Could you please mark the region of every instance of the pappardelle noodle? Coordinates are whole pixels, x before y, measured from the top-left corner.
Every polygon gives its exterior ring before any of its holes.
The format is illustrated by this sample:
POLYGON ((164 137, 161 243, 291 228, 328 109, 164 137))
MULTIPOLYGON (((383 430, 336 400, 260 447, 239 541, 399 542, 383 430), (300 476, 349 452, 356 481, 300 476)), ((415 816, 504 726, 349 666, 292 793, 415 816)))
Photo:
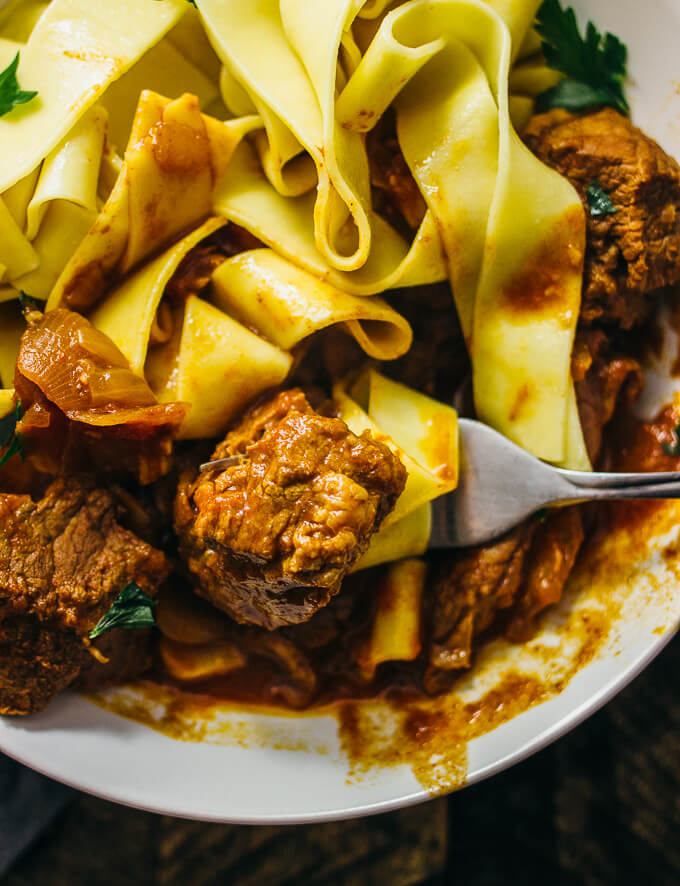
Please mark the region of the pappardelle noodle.
POLYGON ((673 467, 680 456, 675 405, 649 425, 632 424, 626 452, 612 443, 640 388, 639 333, 658 311, 660 292, 680 281, 680 170, 674 160, 630 122, 625 94, 626 47, 613 35, 581 22, 557 0, 251 0, 97 0, 15 0, 0 12, 0 659, 0 714, 38 711, 65 687, 93 688, 145 675, 210 694, 304 707, 320 700, 393 691, 441 692, 473 663, 474 649, 491 631, 526 639, 543 609, 558 601, 596 514, 573 507, 538 515, 490 546, 453 553, 430 551, 433 502, 458 484, 458 413, 478 418, 543 460, 575 470, 673 467))

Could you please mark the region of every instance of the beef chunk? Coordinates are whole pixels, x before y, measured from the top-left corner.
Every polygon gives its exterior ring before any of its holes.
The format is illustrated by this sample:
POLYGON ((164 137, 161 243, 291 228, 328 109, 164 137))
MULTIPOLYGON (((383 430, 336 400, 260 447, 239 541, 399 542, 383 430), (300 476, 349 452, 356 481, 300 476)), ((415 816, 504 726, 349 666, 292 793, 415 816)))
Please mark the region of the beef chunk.
POLYGON ((517 603, 513 608, 506 632, 511 639, 522 642, 530 636, 534 628, 536 616, 544 609, 560 600, 567 580, 573 568, 584 537, 580 508, 572 507, 562 509, 553 513, 541 523, 537 529, 529 555, 529 562, 517 603))
POLYGON ((579 508, 567 508, 551 513, 541 521, 529 521, 494 543, 465 551, 445 560, 435 576, 431 639, 429 646, 429 665, 423 678, 427 692, 435 693, 448 687, 456 673, 471 666, 474 646, 479 636, 493 626, 503 624, 509 637, 514 640, 524 640, 532 632, 537 614, 548 606, 559 601, 583 540, 581 514, 579 508))
MULTIPOLYGON (((0 714, 22 714, 40 710, 61 690, 71 684, 91 657, 86 647, 88 635, 125 585, 132 579, 151 595, 169 572, 165 556, 117 524, 115 503, 108 493, 83 480, 73 478, 56 480, 38 503, 23 495, 0 495, 0 714)), ((103 648, 111 648, 111 640, 102 639, 103 648)), ((145 654, 137 660, 146 663, 145 654)))
POLYGON ((300 389, 292 389, 251 410, 216 449, 213 458, 243 455, 242 461, 224 470, 208 472, 180 485, 174 517, 182 555, 198 582, 198 592, 238 621, 272 628, 306 621, 338 591, 343 577, 367 548, 371 537, 391 510, 404 487, 407 473, 397 457, 384 445, 366 433, 357 438, 342 421, 315 413, 300 389))
POLYGON ((647 295, 662 287, 674 284, 680 280, 680 166, 626 118, 611 108, 583 116, 574 116, 561 109, 534 117, 524 133, 524 140, 537 156, 564 175, 574 184, 586 206, 588 228, 584 288, 581 321, 587 323, 599 320, 629 328, 645 317, 649 305, 647 295), (587 208, 586 189, 596 180, 616 206, 617 213, 594 218, 587 208))
POLYGON ((572 362, 572 373, 575 383, 580 418, 587 449, 593 465, 597 462, 602 448, 603 430, 612 418, 621 399, 632 400, 639 391, 641 380, 639 363, 634 359, 617 354, 602 331, 594 329, 583 329, 577 333, 572 362))
POLYGON ((507 610, 514 602, 525 574, 525 565, 535 529, 535 523, 526 523, 492 544, 470 549, 446 559, 440 566, 434 582, 434 608, 432 616, 432 633, 429 655, 430 667, 426 676, 426 688, 432 692, 441 687, 437 671, 456 671, 471 666, 473 640, 490 627, 500 610, 507 610))

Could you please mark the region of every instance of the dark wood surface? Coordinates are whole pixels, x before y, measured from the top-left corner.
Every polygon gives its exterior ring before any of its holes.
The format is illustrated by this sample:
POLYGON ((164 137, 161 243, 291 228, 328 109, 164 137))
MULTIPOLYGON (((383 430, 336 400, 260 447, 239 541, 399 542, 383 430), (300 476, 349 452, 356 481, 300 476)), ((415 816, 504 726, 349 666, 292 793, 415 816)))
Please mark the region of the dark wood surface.
POLYGON ((0 886, 124 886, 213 886, 405 886, 409 884, 483 886, 617 886, 632 883, 648 886, 679 886, 680 874, 680 639, 676 639, 643 675, 587 723, 536 756, 493 779, 444 799, 390 814, 349 822, 279 828, 201 824, 134 811, 85 796, 78 797, 4 879, 0 886))

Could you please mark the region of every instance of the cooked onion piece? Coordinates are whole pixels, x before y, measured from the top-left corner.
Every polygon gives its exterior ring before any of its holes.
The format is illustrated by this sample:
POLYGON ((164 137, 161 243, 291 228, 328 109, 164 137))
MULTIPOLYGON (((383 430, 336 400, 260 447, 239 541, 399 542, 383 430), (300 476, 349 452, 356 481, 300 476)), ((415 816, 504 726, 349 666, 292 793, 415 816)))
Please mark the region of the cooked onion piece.
POLYGON ((411 345, 412 333, 408 322, 381 298, 361 298, 347 293, 315 277, 266 248, 242 253, 224 262, 213 274, 213 300, 218 306, 249 327, 257 329, 268 339, 283 349, 289 350, 312 333, 335 324, 342 324, 348 333, 352 334, 368 355, 379 360, 391 360, 403 355, 411 345))
POLYGON ((170 676, 182 682, 194 682, 228 674, 243 667, 246 662, 246 657, 233 642, 223 641, 205 645, 186 645, 172 641, 163 636, 160 641, 159 647, 163 662, 170 676))
POLYGON ((53 439, 49 440, 52 455, 58 458, 58 439, 74 432, 96 461, 109 469, 133 469, 141 482, 149 482, 168 470, 173 437, 186 412, 185 405, 178 403, 159 404, 145 381, 132 372, 125 357, 111 340, 80 315, 61 308, 47 314, 34 325, 30 325, 22 337, 15 377, 15 387, 24 407, 23 430, 40 437, 41 431, 47 429, 53 439), (59 412, 72 423, 64 432, 59 412))

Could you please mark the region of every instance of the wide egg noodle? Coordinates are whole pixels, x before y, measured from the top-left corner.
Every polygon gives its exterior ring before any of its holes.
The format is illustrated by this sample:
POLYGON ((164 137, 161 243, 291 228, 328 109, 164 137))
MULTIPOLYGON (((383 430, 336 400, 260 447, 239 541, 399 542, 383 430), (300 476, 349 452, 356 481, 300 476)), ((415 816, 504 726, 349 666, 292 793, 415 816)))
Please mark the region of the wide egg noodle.
POLYGON ((152 327, 166 286, 184 257, 197 245, 224 225, 225 221, 219 218, 210 218, 159 256, 144 264, 139 270, 128 276, 100 302, 89 316, 90 321, 113 341, 129 361, 131 369, 138 374, 143 375, 152 327))
POLYGON ((458 447, 457 414, 453 409, 405 386, 390 380, 370 369, 356 379, 346 379, 334 385, 333 396, 339 415, 357 436, 368 430, 374 438, 383 442, 399 457, 407 472, 406 485, 395 506, 384 522, 359 567, 422 553, 428 544, 431 521, 430 502, 456 488, 458 479, 458 447), (380 423, 385 421, 390 433, 380 423), (431 443, 437 438, 437 446, 431 443))
POLYGON ((85 311, 95 303, 104 288, 183 232, 195 227, 211 215, 214 183, 221 177, 234 149, 245 134, 260 125, 259 117, 250 117, 222 122, 202 114, 195 96, 185 95, 173 101, 146 90, 141 97, 120 174, 108 199, 83 241, 65 268, 50 295, 48 309, 63 305, 85 311))
POLYGON ((78 248, 90 229, 95 215, 81 206, 66 200, 53 200, 49 205, 37 236, 32 244, 38 258, 38 265, 34 270, 21 276, 12 278, 12 284, 18 289, 23 290, 32 297, 46 301, 52 289, 70 257, 78 248))
POLYGON ((107 128, 107 112, 100 106, 92 106, 78 121, 64 139, 44 160, 36 187, 26 211, 26 235, 29 240, 34 240, 51 202, 58 200, 66 200, 81 207, 90 215, 90 224, 97 213, 97 190, 100 165, 107 128))
POLYGON ((458 481, 458 441, 457 414, 453 409, 405 386, 392 381, 372 369, 353 381, 349 379, 334 385, 333 396, 341 417, 355 434, 360 435, 366 430, 390 447, 399 457, 407 472, 406 485, 394 508, 372 540, 367 551, 356 565, 355 570, 424 553, 429 542, 432 516, 431 501, 454 490, 458 481))
POLYGON ((0 193, 31 172, 64 137, 86 110, 93 105, 112 81, 120 76, 177 22, 186 10, 186 0, 164 0, 160 2, 140 2, 136 0, 53 0, 38 20, 21 52, 18 77, 23 88, 37 90, 39 97, 0 118, 0 193))
POLYGON ((292 366, 292 357, 247 329, 219 309, 200 298, 190 295, 183 311, 176 311, 174 322, 176 333, 168 343, 149 350, 145 367, 146 377, 160 402, 171 402, 180 397, 191 406, 179 432, 179 439, 208 438, 222 435, 232 420, 260 393, 283 382, 292 366))
POLYGON ((248 327, 256 329, 266 338, 284 350, 289 350, 313 333, 339 323, 353 336, 368 355, 378 360, 393 360, 407 352, 412 342, 412 333, 408 322, 379 297, 365 298, 351 295, 312 275, 268 249, 256 249, 239 254, 221 264, 213 274, 213 303, 248 327))
POLYGON ((357 295, 374 295, 393 288, 420 285, 443 281, 447 274, 438 229, 432 213, 427 212, 410 248, 403 240, 380 216, 373 214, 371 222, 373 232, 372 247, 366 264, 356 271, 344 272, 330 266, 316 249, 314 229, 314 195, 310 193, 294 198, 286 198, 278 193, 263 173, 256 154, 245 141, 236 150, 224 176, 218 184, 214 196, 214 211, 248 230, 274 250, 318 277, 347 292, 357 295))
POLYGON ((326 3, 307 5, 307 11, 315 26, 313 38, 318 50, 315 57, 320 62, 310 78, 287 31, 286 5, 275 0, 255 0, 247 5, 234 0, 199 0, 198 7, 216 48, 233 75, 239 79, 265 120, 275 153, 286 163, 291 151, 281 151, 282 137, 281 126, 288 130, 312 157, 318 177, 317 198, 315 204, 315 233, 317 249, 332 267, 348 271, 361 267, 367 259, 371 246, 369 173, 365 150, 359 135, 336 126, 333 111, 336 65, 342 34, 355 14, 356 0, 330 0, 326 3), (353 230, 350 237, 341 236, 347 222, 353 230))
POLYGON ((26 323, 17 300, 13 300, 0 304, 0 382, 5 389, 13 386, 16 361, 19 352, 21 338, 26 328, 26 323))
POLYGON ((38 266, 39 260, 37 253, 25 235, 4 201, 0 195, 0 283, 5 283, 9 280, 18 278, 32 270, 38 266))
POLYGON ((202 109, 206 109, 219 96, 217 82, 209 79, 204 73, 185 57, 168 36, 145 53, 127 73, 111 84, 102 97, 102 103, 109 113, 109 137, 111 142, 122 150, 128 141, 140 95, 145 90, 156 92, 170 99, 176 99, 186 92, 196 96, 202 109))
MULTIPOLYGON (((512 44, 507 26, 489 7, 474 0, 412 0, 387 14, 345 92, 364 97, 361 106, 343 103, 344 126, 360 125, 368 109, 378 117, 385 107, 371 105, 371 74, 380 68, 380 60, 387 44, 395 61, 392 76, 395 91, 411 68, 414 48, 431 47, 444 40, 442 47, 410 80, 397 96, 398 133, 403 153, 440 228, 449 263, 449 274, 473 365, 477 416, 543 459, 585 470, 589 465, 580 430, 569 425, 578 418, 570 407, 572 388, 570 356, 579 311, 585 238, 585 215, 577 193, 567 181, 541 163, 523 145, 510 125, 506 95, 512 44), (401 46, 404 58, 403 67, 397 63, 401 46)), ((522 10, 528 26, 537 6, 532 2, 513 4, 513 24, 518 34, 522 10)), ((377 93, 383 99, 390 92, 383 81, 377 93)))

